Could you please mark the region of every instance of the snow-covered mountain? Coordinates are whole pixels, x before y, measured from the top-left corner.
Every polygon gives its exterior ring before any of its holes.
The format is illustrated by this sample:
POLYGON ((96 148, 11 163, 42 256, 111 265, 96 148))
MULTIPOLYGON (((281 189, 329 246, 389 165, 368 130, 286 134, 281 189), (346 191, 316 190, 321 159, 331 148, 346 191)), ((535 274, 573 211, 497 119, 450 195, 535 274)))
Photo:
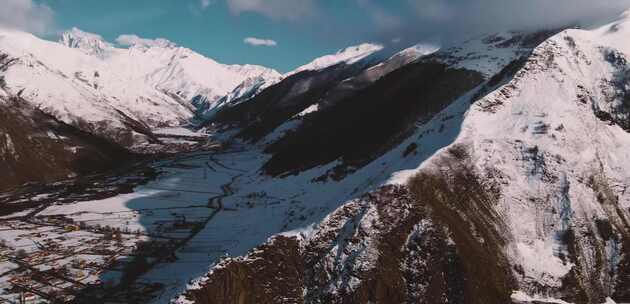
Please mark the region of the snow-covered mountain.
MULTIPOLYGON (((350 47, 340 50, 336 53, 319 57, 309 63, 283 75, 272 73, 263 74, 264 77, 251 77, 222 98, 217 102, 213 104, 208 103, 202 95, 195 99, 201 124, 215 119, 215 115, 226 108, 233 107, 241 103, 251 99, 260 93, 265 89, 274 85, 283 80, 287 82, 293 82, 296 78, 292 76, 307 72, 315 75, 332 67, 339 65, 351 66, 356 65, 361 69, 378 63, 383 60, 378 54, 383 50, 383 46, 376 44, 366 43, 359 45, 350 47)), ((329 79, 328 82, 334 82, 339 80, 329 79)), ((413 53, 412 47, 407 52, 413 53)), ((305 82, 306 87, 312 85, 305 82)), ((312 77, 304 77, 308 80, 312 77)), ((309 90, 303 88, 302 91, 309 90)))
POLYGON ((205 95, 211 102, 225 95, 244 81, 253 78, 274 79, 281 75, 273 69, 255 65, 224 65, 165 39, 145 39, 130 35, 122 35, 118 40, 125 43, 129 48, 115 48, 110 44, 97 35, 83 32, 75 28, 63 34, 60 43, 72 48, 76 48, 87 54, 107 54, 104 59, 114 69, 131 74, 135 77, 142 78, 150 85, 160 90, 175 94, 184 99, 189 100, 198 95, 205 95), (133 71, 124 71, 123 66, 134 62, 135 66, 133 71))
POLYGON ((287 181, 313 175, 314 188, 323 183, 343 194, 352 191, 357 196, 311 224, 294 224, 244 256, 224 259, 179 299, 183 303, 279 302, 320 303, 630 303, 630 167, 630 129, 628 103, 630 60, 630 13, 598 29, 573 29, 527 33, 510 32, 480 37, 438 51, 384 75, 371 84, 346 96, 327 108, 310 111, 304 124, 276 140, 267 151, 273 155, 264 167, 265 171, 287 181), (362 179, 365 183, 352 189, 354 179, 362 179), (360 196, 364 189, 373 190, 360 196))
POLYGON ((245 76, 245 79, 259 78, 271 80, 276 80, 281 78, 281 74, 275 70, 261 66, 255 65, 246 64, 244 65, 228 65, 227 69, 240 75, 245 76))
POLYGON ((217 112, 226 107, 234 106, 241 102, 253 97, 267 88, 279 82, 283 79, 283 75, 274 70, 265 70, 265 68, 248 65, 240 66, 234 65, 228 67, 232 70, 251 76, 247 78, 231 91, 216 101, 212 101, 203 95, 198 95, 192 100, 196 108, 196 117, 200 125, 212 119, 217 112))
POLYGON ((18 96, 62 121, 127 146, 133 146, 146 140, 151 129, 158 127, 175 126, 185 123, 193 116, 194 108, 191 102, 195 96, 204 96, 209 103, 213 103, 250 78, 274 78, 280 75, 273 70, 254 65, 236 66, 222 65, 191 50, 176 45, 166 40, 125 39, 130 48, 118 48, 103 40, 100 36, 73 29, 63 34, 59 43, 43 40, 26 33, 9 30, 0 30, 0 52, 5 58, 6 63, 0 74, 3 80, 3 89, 11 95, 18 96))
POLYGON ((339 87, 347 88, 346 84, 352 83, 357 84, 362 82, 364 87, 382 76, 431 51, 424 52, 407 50, 389 59, 384 54, 382 45, 364 44, 342 50, 336 54, 323 56, 306 65, 286 74, 280 79, 274 82, 264 81, 256 82, 252 85, 239 88, 220 101, 224 106, 216 109, 206 116, 206 121, 204 125, 212 124, 223 125, 237 125, 241 127, 239 134, 243 139, 257 141, 279 127, 284 124, 292 124, 292 126, 282 128, 281 133, 288 131, 295 126, 295 118, 300 118, 317 107, 321 103, 326 103, 332 99, 341 97, 339 87))
POLYGON ((114 47, 111 43, 106 42, 104 38, 99 35, 82 31, 75 27, 63 33, 59 42, 64 45, 70 48, 78 49, 88 55, 105 56, 114 51, 114 47))

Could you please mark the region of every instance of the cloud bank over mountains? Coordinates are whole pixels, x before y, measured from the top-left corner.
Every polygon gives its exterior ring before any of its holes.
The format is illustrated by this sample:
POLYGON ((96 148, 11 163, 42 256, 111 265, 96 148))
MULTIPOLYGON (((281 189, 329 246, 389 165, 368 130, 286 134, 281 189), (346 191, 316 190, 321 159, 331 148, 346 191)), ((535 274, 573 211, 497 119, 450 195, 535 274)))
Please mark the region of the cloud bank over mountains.
POLYGON ((470 34, 512 30, 519 30, 549 28, 571 25, 591 26, 593 22, 613 17, 630 8, 630 0, 485 0, 406 0, 416 17, 403 23, 405 30, 422 37, 436 33, 443 37, 453 37, 470 34))
POLYGON ((30 0, 0 0, 0 27, 22 30, 38 34, 45 34, 53 31, 54 21, 54 11, 44 4, 40 4, 30 0))
MULTIPOLYGON (((363 10, 369 19, 365 26, 370 29, 373 37, 385 41, 404 37, 408 40, 420 40, 428 38, 451 39, 482 33, 515 30, 525 30, 543 28, 552 28, 569 25, 581 25, 588 26, 591 22, 613 17, 630 8, 630 0, 459 0, 400 0, 403 10, 407 13, 403 16, 389 10, 391 3, 375 0, 347 0, 355 2, 357 9, 363 10)), ((330 3, 324 0, 225 0, 232 13, 237 15, 246 12, 257 13, 278 21, 300 22, 304 16, 317 16, 320 22, 326 22, 328 18, 334 18, 324 13, 324 7, 330 3)))
MULTIPOLYGON (((630 7, 630 0, 406 0, 397 0, 393 2, 382 0, 344 0, 340 2, 325 0, 185 0, 182 5, 194 5, 198 10, 223 9, 234 18, 249 18, 252 13, 270 19, 277 27, 291 27, 308 38, 318 41, 337 37, 339 41, 368 41, 397 44, 401 46, 427 41, 437 43, 464 38, 483 33, 557 27, 569 25, 589 26, 594 21, 613 18, 630 7), (352 23, 344 13, 339 13, 343 7, 361 16, 360 23, 352 23)), ((41 35, 55 34, 55 11, 45 4, 47 0, 0 0, 0 27, 19 29, 41 35)), ((272 35, 253 31, 242 42, 254 46, 277 46, 276 37, 256 38, 260 35, 272 35)), ((167 41, 147 40, 131 34, 120 36, 117 42, 121 45, 140 45, 163 44, 167 41)))

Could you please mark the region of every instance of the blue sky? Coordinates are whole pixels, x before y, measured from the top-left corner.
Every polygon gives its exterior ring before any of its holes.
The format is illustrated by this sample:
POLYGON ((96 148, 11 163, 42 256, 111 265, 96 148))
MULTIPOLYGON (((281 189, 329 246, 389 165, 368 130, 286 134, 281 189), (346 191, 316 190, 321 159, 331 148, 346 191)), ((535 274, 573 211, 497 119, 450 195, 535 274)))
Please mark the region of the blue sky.
POLYGON ((224 63, 248 63, 265 65, 286 72, 313 59, 345 47, 365 42, 375 42, 400 48, 421 42, 445 44, 474 35, 509 30, 548 28, 574 24, 586 25, 590 22, 613 17, 630 6, 630 0, 326 0, 0 0, 0 26, 16 27, 51 39, 62 30, 73 27, 99 34, 113 43, 119 35, 132 34, 145 38, 165 38, 224 63), (253 46, 243 42, 249 36, 253 42, 266 45, 253 46))
MULTIPOLYGON (((392 40, 379 34, 389 26, 396 26, 398 16, 389 21, 378 20, 372 15, 373 9, 368 1, 342 0, 317 1, 295 0, 301 7, 287 7, 281 2, 268 10, 247 4, 249 0, 235 0, 233 5, 227 0, 53 0, 40 0, 54 12, 55 26, 62 30, 75 26, 85 31, 100 34, 109 41, 114 41, 121 34, 134 34, 144 38, 165 38, 192 49, 223 63, 248 63, 261 64, 286 72, 315 58, 335 51, 344 47, 365 42, 387 42, 382 40, 392 40), (254 46, 243 43, 246 37, 274 40, 276 46, 254 46), (392 21, 392 25, 382 23, 392 21)), ((378 9, 387 10, 392 16, 404 13, 400 4, 391 4, 395 1, 385 5, 379 5, 378 9)))

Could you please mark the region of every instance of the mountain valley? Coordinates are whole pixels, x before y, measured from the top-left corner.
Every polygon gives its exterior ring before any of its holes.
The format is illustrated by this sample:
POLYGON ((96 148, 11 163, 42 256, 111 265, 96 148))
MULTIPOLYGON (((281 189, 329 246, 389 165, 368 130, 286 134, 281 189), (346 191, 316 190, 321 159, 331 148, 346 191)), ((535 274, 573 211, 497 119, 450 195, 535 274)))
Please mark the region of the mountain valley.
POLYGON ((361 44, 321 57, 286 74, 257 65, 225 65, 164 39, 132 39, 124 46, 74 28, 62 34, 59 42, 48 41, 24 32, 0 29, 0 173, 0 301, 19 303, 27 293, 32 300, 47 303, 477 303, 537 304, 542 303, 630 303, 630 116, 629 97, 630 13, 593 28, 563 28, 486 34, 440 47, 424 44, 394 50, 376 43, 361 44))

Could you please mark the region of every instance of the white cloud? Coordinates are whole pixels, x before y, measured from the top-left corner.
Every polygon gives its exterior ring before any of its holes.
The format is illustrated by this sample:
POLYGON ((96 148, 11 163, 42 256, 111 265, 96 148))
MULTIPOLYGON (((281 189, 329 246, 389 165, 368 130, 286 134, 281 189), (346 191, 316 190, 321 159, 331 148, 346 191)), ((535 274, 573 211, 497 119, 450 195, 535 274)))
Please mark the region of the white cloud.
POLYGON ((588 26, 592 22, 606 20, 617 15, 622 11, 630 7, 630 0, 465 0, 406 0, 416 12, 416 18, 406 24, 407 29, 418 29, 425 34, 447 36, 469 35, 473 32, 483 33, 507 30, 534 29, 557 27, 575 24, 588 26))
POLYGON ((269 39, 264 39, 252 37, 248 37, 244 39, 244 43, 247 44, 254 46, 266 46, 270 47, 277 46, 277 42, 273 40, 269 39))
POLYGON ((202 10, 203 10, 207 9, 210 5, 214 4, 214 1, 212 0, 200 0, 200 4, 199 4, 202 10))
POLYGON ((227 0, 228 7, 233 14, 239 14, 245 12, 251 12, 258 13, 276 20, 287 20, 294 21, 313 14, 315 10, 315 0, 227 0))
POLYGON ((371 0, 357 0, 358 5, 365 10, 366 10, 369 15, 375 24, 382 30, 392 30, 398 28, 402 25, 402 20, 397 16, 393 15, 389 13, 371 0))
POLYGON ((10 28, 22 30, 38 34, 48 34, 53 32, 54 18, 54 13, 51 8, 43 4, 36 3, 31 0, 0 0, 0 26, 10 28))
POLYGON ((152 39, 148 39, 142 38, 136 35, 130 34, 126 34, 124 35, 120 35, 116 40, 117 43, 122 46, 129 46, 152 47, 172 47, 176 45, 172 42, 163 38, 152 39))

